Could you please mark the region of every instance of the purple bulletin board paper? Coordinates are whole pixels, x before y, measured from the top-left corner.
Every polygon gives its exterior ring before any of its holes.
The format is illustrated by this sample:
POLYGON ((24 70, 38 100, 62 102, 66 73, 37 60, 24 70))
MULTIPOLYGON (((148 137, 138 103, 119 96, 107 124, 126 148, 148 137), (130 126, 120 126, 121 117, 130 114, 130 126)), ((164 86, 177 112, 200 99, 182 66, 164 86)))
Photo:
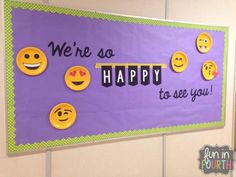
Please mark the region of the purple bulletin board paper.
MULTIPOLYGON (((222 112, 224 104, 223 94, 224 78, 223 79, 225 52, 225 31, 195 28, 177 27, 165 25, 154 25, 130 23, 105 19, 100 19, 46 12, 29 9, 12 8, 12 31, 13 59, 15 115, 15 146, 39 143, 44 143, 74 138, 109 134, 121 132, 163 128, 186 126, 220 122, 224 120, 222 112), (101 69, 95 68, 95 63, 159 63, 166 64, 167 68, 162 68, 162 83, 157 86, 151 83, 146 86, 141 85, 131 86, 126 83, 124 87, 113 86, 106 88, 101 85, 101 69), (24 74, 17 68, 15 58, 20 49, 29 46, 38 47, 45 53, 48 59, 48 67, 42 75, 30 77, 24 74), (76 123, 67 130, 57 130, 50 125, 49 114, 52 107, 61 102, 68 102, 74 106, 78 113, 76 123), (84 91, 78 92, 68 89, 64 82, 64 75, 67 69, 76 65, 85 66, 91 73, 91 83, 84 91), (56 44, 62 44, 66 41, 71 47, 75 41, 77 46, 83 48, 88 46, 93 53, 88 59, 77 56, 66 57, 57 55, 53 56, 51 50, 48 45, 51 40, 56 44), (211 89, 212 85, 212 92, 207 96, 197 97, 193 103, 190 96, 184 99, 175 99, 161 100, 158 95, 161 88, 172 93, 179 89, 201 89, 206 88, 211 89), (190 60, 187 68, 183 73, 176 73, 171 69, 170 60, 173 53, 179 50, 184 51, 190 60), (205 54, 199 53, 195 46, 197 35, 202 32, 208 32, 212 37, 214 42, 211 50, 205 54), (202 78, 201 67, 205 60, 214 60, 217 64, 219 76, 210 81, 206 81, 202 78), (114 50, 115 56, 109 59, 101 59, 96 54, 101 48, 114 50)), ((40 149, 57 146, 53 144, 40 149)), ((70 144, 80 143, 78 141, 70 144)), ((126 82, 128 77, 126 73, 126 82)))

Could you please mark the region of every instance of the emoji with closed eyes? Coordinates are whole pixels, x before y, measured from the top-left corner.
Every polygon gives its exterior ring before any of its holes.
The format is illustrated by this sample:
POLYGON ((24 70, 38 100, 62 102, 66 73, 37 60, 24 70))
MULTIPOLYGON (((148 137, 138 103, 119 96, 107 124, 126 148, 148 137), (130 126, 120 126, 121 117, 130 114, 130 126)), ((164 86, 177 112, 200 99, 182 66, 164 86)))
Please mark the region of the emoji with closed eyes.
POLYGON ((176 51, 172 56, 171 61, 171 65, 173 70, 178 73, 182 72, 187 68, 188 64, 188 58, 186 54, 182 51, 176 51))
POLYGON ((72 126, 76 120, 76 118, 77 114, 75 109, 71 104, 67 103, 62 103, 58 104, 51 109, 50 116, 49 115, 50 122, 53 127, 57 129, 66 129, 72 126))

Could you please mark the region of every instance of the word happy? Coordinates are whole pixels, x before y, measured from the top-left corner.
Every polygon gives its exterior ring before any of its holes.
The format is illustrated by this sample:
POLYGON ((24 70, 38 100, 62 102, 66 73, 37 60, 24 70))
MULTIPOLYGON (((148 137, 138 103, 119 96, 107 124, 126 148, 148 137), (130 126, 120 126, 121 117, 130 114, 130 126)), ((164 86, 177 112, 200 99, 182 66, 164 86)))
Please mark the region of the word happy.
POLYGON ((113 83, 117 86, 121 87, 126 85, 127 82, 128 84, 129 85, 134 86, 140 84, 145 86, 150 84, 151 80, 154 85, 160 85, 161 83, 161 68, 163 68, 159 65, 154 65, 148 66, 147 64, 143 65, 133 64, 129 65, 125 64, 124 65, 120 64, 116 65, 102 64, 97 64, 96 68, 101 68, 102 86, 107 87, 109 87, 113 85, 113 83), (113 74, 113 67, 114 69, 114 77, 113 74))

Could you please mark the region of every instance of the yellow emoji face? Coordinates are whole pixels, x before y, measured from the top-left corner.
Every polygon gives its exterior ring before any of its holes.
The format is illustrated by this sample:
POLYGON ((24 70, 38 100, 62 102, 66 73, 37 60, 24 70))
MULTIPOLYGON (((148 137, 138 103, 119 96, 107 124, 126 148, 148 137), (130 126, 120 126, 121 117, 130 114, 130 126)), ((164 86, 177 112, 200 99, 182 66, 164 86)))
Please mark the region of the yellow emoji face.
POLYGON ((172 55, 171 64, 172 68, 174 71, 179 73, 184 71, 187 68, 188 64, 188 59, 187 55, 183 52, 182 51, 178 51, 176 52, 172 55))
POLYGON ((79 91, 83 90, 88 87, 89 84, 91 79, 90 77, 90 73, 89 72, 85 67, 81 66, 73 66, 66 71, 65 76, 65 82, 67 86, 71 89, 75 91, 79 91))
POLYGON ((66 129, 72 126, 76 120, 76 111, 74 107, 70 104, 66 103, 60 103, 52 108, 49 116, 50 122, 53 127, 57 129, 66 129))
POLYGON ((210 60, 207 60, 202 66, 202 74, 204 78, 204 79, 209 80, 211 80, 215 78, 216 76, 217 78, 218 73, 217 69, 217 65, 214 61, 210 60))
POLYGON ((204 33, 200 33, 197 38, 196 43, 198 51, 202 53, 206 53, 211 49, 213 42, 211 35, 207 33, 203 32, 204 33))
POLYGON ((32 76, 38 75, 45 71, 45 70, 47 66, 47 58, 43 51, 38 48, 32 47, 25 47, 18 52, 16 59, 16 63, 18 67, 20 70, 21 71, 26 74, 32 76))

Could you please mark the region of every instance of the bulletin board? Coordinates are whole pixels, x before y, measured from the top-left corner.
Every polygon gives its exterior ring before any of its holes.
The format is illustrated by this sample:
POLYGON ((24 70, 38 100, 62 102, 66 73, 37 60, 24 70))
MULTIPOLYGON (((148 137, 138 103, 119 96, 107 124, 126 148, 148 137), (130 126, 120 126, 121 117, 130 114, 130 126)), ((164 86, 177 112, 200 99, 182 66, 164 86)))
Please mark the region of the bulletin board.
POLYGON ((133 136, 169 133, 224 127, 225 115, 225 101, 228 34, 228 27, 213 26, 166 21, 82 11, 20 2, 5 3, 6 64, 8 139, 8 151, 11 153, 40 150, 69 145, 73 145, 133 136))

